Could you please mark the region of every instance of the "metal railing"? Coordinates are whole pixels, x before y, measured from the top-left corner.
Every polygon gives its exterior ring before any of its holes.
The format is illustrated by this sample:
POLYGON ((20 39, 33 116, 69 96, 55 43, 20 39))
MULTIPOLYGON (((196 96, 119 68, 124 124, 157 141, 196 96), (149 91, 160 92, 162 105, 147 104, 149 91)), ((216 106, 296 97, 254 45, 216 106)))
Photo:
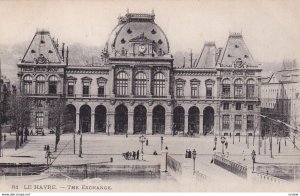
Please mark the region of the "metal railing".
POLYGON ((247 178, 247 167, 246 167, 234 162, 217 155, 214 155, 213 157, 214 161, 213 159, 214 164, 215 164, 241 177, 246 178, 247 178))

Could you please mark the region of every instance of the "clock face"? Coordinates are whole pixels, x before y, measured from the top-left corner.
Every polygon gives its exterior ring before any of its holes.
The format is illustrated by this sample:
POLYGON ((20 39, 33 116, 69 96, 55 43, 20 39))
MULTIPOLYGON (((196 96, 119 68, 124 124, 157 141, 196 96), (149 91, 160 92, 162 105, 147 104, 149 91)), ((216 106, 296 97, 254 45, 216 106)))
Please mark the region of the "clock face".
POLYGON ((147 49, 145 45, 139 45, 138 49, 140 53, 145 53, 147 49))
POLYGON ((239 58, 237 59, 236 59, 235 63, 235 67, 239 68, 243 67, 243 61, 239 58))

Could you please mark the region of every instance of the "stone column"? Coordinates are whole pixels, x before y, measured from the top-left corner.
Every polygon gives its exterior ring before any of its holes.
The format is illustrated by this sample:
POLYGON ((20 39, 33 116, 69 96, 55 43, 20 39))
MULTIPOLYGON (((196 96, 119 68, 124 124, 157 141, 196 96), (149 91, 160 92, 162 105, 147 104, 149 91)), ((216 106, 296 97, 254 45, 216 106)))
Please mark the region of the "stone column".
POLYGON ((106 133, 109 134, 114 134, 115 132, 115 113, 113 112, 111 113, 107 113, 107 120, 106 133))
POLYGON ((148 96, 152 96, 151 89, 152 82, 151 84, 152 80, 152 72, 150 68, 149 73, 149 75, 147 79, 147 94, 148 96))
POLYGON ((247 127, 247 115, 245 114, 243 115, 242 116, 242 127, 241 134, 246 135, 247 131, 246 133, 247 127))
POLYGON ((152 126, 152 112, 148 112, 147 115, 147 121, 146 128, 147 126, 146 133, 147 135, 151 135, 153 133, 152 126))
POLYGON ((171 131, 172 127, 171 125, 172 121, 172 116, 171 112, 166 112, 165 119, 165 135, 171 135, 172 133, 172 129, 171 131))
POLYGON ((188 114, 185 114, 184 117, 184 133, 187 133, 188 131, 188 124, 189 126, 188 121, 188 114))
POLYGON ((80 113, 78 112, 76 112, 76 125, 75 132, 77 132, 78 134, 80 127, 79 128, 80 125, 80 113))
POLYGON ((214 135, 218 135, 219 132, 220 134, 220 118, 219 117, 221 116, 217 115, 214 115, 214 135))
POLYGON ((199 119, 199 134, 202 135, 203 135, 203 113, 202 115, 200 110, 199 119))
MULTIPOLYGON (((36 93, 36 81, 34 78, 32 85, 31 93, 34 94, 36 93)), ((22 87, 23 87, 23 86, 22 85, 22 87)), ((24 92, 24 89, 23 90, 24 92)))
POLYGON ((133 134, 134 132, 133 128, 135 127, 133 127, 134 123, 133 125, 134 121, 133 123, 134 119, 134 113, 132 112, 128 112, 128 128, 127 133, 129 134, 133 134))
POLYGON ((235 124, 235 116, 236 115, 232 114, 231 113, 230 118, 229 131, 233 133, 234 133, 235 127, 234 128, 235 124))
POLYGON ((95 133, 95 112, 92 112, 91 115, 91 133, 95 133))

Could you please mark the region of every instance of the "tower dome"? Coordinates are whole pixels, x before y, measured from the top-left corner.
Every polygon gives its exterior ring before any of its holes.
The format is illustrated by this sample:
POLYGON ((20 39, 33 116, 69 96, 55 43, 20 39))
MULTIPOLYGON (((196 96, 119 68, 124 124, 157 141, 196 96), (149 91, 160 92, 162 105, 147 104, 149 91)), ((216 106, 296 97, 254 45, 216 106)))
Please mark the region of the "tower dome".
POLYGON ((165 54, 169 54, 169 43, 167 38, 165 34, 159 26, 154 22, 155 16, 154 14, 127 13, 124 17, 119 17, 119 22, 117 26, 113 30, 111 34, 107 43, 107 51, 110 56, 153 56, 151 57, 160 56, 164 56, 165 54))

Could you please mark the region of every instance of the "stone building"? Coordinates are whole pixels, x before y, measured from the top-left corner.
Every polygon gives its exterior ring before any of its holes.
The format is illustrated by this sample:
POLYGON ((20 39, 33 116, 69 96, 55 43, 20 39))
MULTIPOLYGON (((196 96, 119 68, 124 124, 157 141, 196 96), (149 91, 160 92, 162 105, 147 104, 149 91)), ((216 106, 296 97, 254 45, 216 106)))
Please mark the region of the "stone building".
MULTIPOLYGON (((262 114, 271 118, 275 120, 279 120, 288 124, 295 128, 299 129, 300 123, 299 116, 300 98, 299 93, 300 95, 299 81, 300 83, 300 70, 297 64, 296 60, 284 60, 282 66, 280 70, 275 72, 269 77, 263 78, 262 83, 261 110, 262 114)), ((282 126, 278 123, 273 123, 273 127, 270 126, 270 122, 265 118, 262 122, 262 132, 269 132, 272 128, 275 133, 284 130, 288 131, 289 130, 286 126, 282 126)))
POLYGON ((67 102, 65 115, 68 119, 64 131, 77 131, 97 133, 126 134, 177 134, 190 133, 202 135, 213 134, 220 135, 253 133, 259 123, 260 103, 260 67, 256 64, 248 50, 241 34, 233 33, 229 35, 225 48, 217 48, 214 42, 206 42, 200 55, 188 66, 174 65, 167 37, 163 31, 155 22, 155 14, 142 14, 128 13, 123 17, 119 17, 118 24, 113 30, 101 55, 103 61, 102 65, 74 65, 68 64, 64 49, 58 49, 58 44, 50 36, 49 32, 37 32, 24 57, 18 65, 21 90, 31 94, 39 103, 35 114, 36 120, 32 127, 42 126, 46 128, 49 116, 46 109, 53 99, 63 98, 67 102))

